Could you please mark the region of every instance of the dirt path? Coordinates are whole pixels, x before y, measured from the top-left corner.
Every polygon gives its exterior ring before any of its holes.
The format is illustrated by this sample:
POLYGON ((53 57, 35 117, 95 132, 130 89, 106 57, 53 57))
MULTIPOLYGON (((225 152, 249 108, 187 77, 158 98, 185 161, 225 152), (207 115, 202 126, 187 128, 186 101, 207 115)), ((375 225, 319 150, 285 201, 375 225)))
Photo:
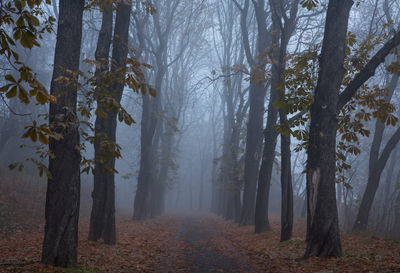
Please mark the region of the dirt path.
POLYGON ((184 241, 184 249, 185 261, 187 268, 187 272, 205 273, 206 272, 255 272, 250 266, 236 259, 223 255, 219 249, 220 245, 217 246, 216 239, 220 240, 220 232, 204 218, 198 217, 186 217, 182 222, 182 227, 177 236, 179 239, 184 241))

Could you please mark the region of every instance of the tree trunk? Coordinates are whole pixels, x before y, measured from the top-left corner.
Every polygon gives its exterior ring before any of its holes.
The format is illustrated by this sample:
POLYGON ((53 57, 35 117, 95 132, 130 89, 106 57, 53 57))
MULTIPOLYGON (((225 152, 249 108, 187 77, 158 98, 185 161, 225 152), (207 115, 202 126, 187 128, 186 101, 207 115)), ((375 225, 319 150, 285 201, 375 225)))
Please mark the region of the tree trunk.
MULTIPOLYGON (((152 164, 154 153, 153 139, 155 134, 157 123, 157 114, 160 103, 160 98, 158 97, 150 99, 150 97, 147 93, 143 98, 141 129, 141 156, 137 187, 134 203, 134 209, 133 220, 143 220, 150 214, 149 201, 149 197, 151 188, 153 168, 152 164)), ((158 69, 155 82, 155 89, 160 92, 162 85, 162 79, 165 73, 163 68, 158 69)))
MULTIPOLYGON (((384 154, 387 146, 389 145, 389 141, 386 145, 381 154, 380 153, 385 126, 380 120, 376 120, 374 136, 371 147, 369 162, 369 170, 368 181, 367 186, 362 199, 356 220, 353 229, 356 232, 365 231, 368 225, 368 221, 370 212, 377 189, 378 189, 381 175, 389 157, 391 150, 395 148, 397 141, 389 152, 389 156, 384 154)), ((390 102, 397 85, 399 77, 397 75, 393 75, 391 81, 387 87, 389 90, 389 95, 384 99, 388 102, 390 102)))
MULTIPOLYGON (((111 72, 112 79, 108 94, 106 93, 98 98, 98 110, 102 111, 106 113, 106 117, 97 116, 95 126, 95 157, 96 161, 94 178, 93 203, 89 239, 96 240, 102 238, 106 244, 116 244, 115 216, 115 183, 114 179, 116 134, 117 122, 116 120, 118 108, 112 107, 108 104, 104 103, 105 98, 110 97, 119 104, 121 100, 124 87, 124 79, 126 71, 126 65, 128 50, 128 33, 129 29, 131 5, 121 1, 118 4, 114 33, 111 72)), ((103 56, 108 55, 105 47, 103 56)), ((112 12, 107 19, 108 20, 112 19, 112 12)))
MULTIPOLYGON (((294 31, 298 7, 298 0, 294 1, 290 9, 290 18, 286 18, 283 29, 281 25, 283 15, 280 7, 280 3, 270 0, 270 4, 272 12, 272 30, 274 33, 271 37, 271 41, 273 46, 272 53, 273 62, 272 67, 270 98, 268 108, 268 114, 266 126, 264 132, 264 147, 262 161, 258 179, 255 219, 255 232, 257 233, 266 231, 270 229, 268 215, 269 192, 270 188, 275 151, 277 139, 277 133, 273 127, 276 125, 278 110, 273 106, 279 96, 284 96, 284 80, 283 75, 286 64, 285 60, 288 43, 293 31, 294 31)), ((286 137, 282 136, 282 145, 289 145, 289 146, 283 146, 282 161, 282 172, 281 176, 282 190, 282 213, 285 213, 282 218, 282 228, 284 228, 286 235, 282 238, 287 238, 292 231, 287 229, 292 227, 292 220, 288 219, 293 217, 293 194, 291 178, 290 149, 290 136, 286 137)), ((281 108, 280 112, 281 124, 286 123, 286 114, 281 108)))
MULTIPOLYGON (((104 230, 108 223, 113 221, 107 221, 110 217, 111 207, 106 208, 109 191, 107 182, 113 181, 112 173, 105 171, 105 164, 110 165, 114 165, 113 159, 109 159, 110 155, 106 154, 101 147, 101 142, 104 141, 101 137, 108 126, 105 124, 106 119, 96 116, 95 127, 95 138, 96 140, 94 144, 95 156, 94 188, 92 194, 93 202, 90 220, 89 233, 88 239, 92 241, 96 241, 103 238, 106 243, 115 243, 115 231, 113 236, 108 237, 109 233, 104 230)), ((106 76, 109 71, 109 55, 112 36, 113 14, 111 5, 104 4, 103 9, 103 15, 101 29, 99 34, 95 56, 96 61, 101 65, 96 68, 95 77, 96 75, 98 83, 96 89, 96 97, 99 111, 106 112, 106 108, 102 103, 101 97, 104 97, 109 87, 106 82, 106 76)), ((107 228, 115 230, 112 225, 107 228)))
POLYGON ((77 148, 79 141, 78 123, 76 111, 77 93, 76 78, 70 79, 75 83, 70 86, 55 80, 60 77, 72 77, 66 70, 75 71, 79 69, 82 32, 82 20, 84 5, 84 0, 59 0, 59 13, 60 19, 58 24, 57 37, 54 61, 54 67, 50 92, 57 98, 58 104, 50 104, 50 110, 49 121, 51 129, 63 137, 58 140, 51 138, 49 148, 53 155, 49 159, 49 170, 51 174, 48 181, 45 210, 45 230, 42 253, 42 262, 49 265, 65 267, 77 266, 78 227, 80 192, 80 152, 77 148), (57 125, 61 123, 63 126, 57 125))
POLYGON ((243 204, 241 212, 241 216, 240 225, 250 225, 254 223, 255 200, 257 180, 259 169, 260 157, 262 142, 262 129, 264 110, 264 99, 266 91, 262 83, 257 83, 257 79, 250 84, 249 99, 249 116, 247 126, 246 149, 245 156, 244 179, 244 183, 243 204))
POLYGON ((277 73, 273 67, 272 69, 272 73, 270 101, 268 107, 268 114, 266 127, 264 131, 264 145, 262 161, 260 171, 258 177, 258 183, 256 204, 255 217, 255 232, 258 233, 267 231, 271 229, 269 224, 268 213, 269 193, 272 173, 273 161, 275 157, 275 150, 277 139, 277 133, 274 128, 277 118, 277 109, 273 105, 278 96, 276 88, 279 81, 279 72, 277 73))
MULTIPOLYGON (((364 193, 354 227, 353 226, 353 231, 358 232, 366 230, 368 223, 369 216, 370 212, 374 199, 377 190, 379 185, 380 177, 392 151, 400 140, 400 126, 390 139, 383 150, 381 155, 377 161, 376 161, 374 166, 370 166, 367 186, 364 193)), ((381 123, 379 120, 377 123, 381 123)))
MULTIPOLYGON (((282 198, 281 203, 281 235, 280 242, 285 241, 291 239, 292 235, 293 225, 293 190, 292 186, 291 165, 290 137, 282 134, 281 137, 281 194, 282 198)), ((286 113, 280 113, 281 124, 285 124, 287 122, 286 117, 286 113)), ((284 112, 281 109, 280 112, 284 112)))
MULTIPOLYGON (((146 206, 149 193, 149 186, 151 174, 151 159, 152 139, 148 136, 149 134, 148 130, 150 125, 151 105, 150 98, 148 94, 143 96, 142 112, 141 131, 141 147, 140 166, 137 186, 134 203, 134 210, 133 219, 137 220, 141 220, 147 218, 147 210, 146 206)), ((151 129, 155 131, 155 126, 151 129)))
POLYGON ((343 67, 349 14, 353 1, 349 0, 329 0, 324 36, 320 61, 320 71, 314 97, 314 102, 311 108, 311 115, 310 134, 308 152, 307 171, 308 229, 308 238, 306 250, 304 257, 318 256, 322 257, 341 256, 342 251, 339 233, 338 216, 335 188, 336 150, 336 143, 338 95, 345 71, 343 67))
POLYGON ((269 44, 269 34, 267 28, 265 8, 265 0, 252 1, 255 6, 258 33, 257 36, 257 62, 250 55, 250 50, 248 44, 248 36, 246 22, 248 7, 248 1, 245 1, 245 7, 242 11, 241 26, 247 60, 251 65, 251 72, 249 96, 249 113, 247 127, 247 132, 245 153, 244 174, 244 182, 243 203, 240 220, 240 225, 247 225, 254 224, 255 204, 255 199, 261 152, 264 109, 264 101, 266 92, 264 75, 265 65, 265 60, 262 56, 265 54, 269 44))

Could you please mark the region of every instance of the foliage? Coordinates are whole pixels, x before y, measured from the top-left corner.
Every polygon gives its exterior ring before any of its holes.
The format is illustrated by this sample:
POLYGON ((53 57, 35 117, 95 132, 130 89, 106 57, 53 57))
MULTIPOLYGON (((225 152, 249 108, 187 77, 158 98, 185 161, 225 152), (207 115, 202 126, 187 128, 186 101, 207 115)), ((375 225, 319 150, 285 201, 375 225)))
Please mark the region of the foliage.
POLYGON ((304 0, 300 2, 300 3, 303 8, 307 8, 308 10, 312 10, 314 8, 318 5, 320 1, 318 0, 304 0))
MULTIPOLYGON (((36 75, 31 68, 22 63, 19 59, 19 55, 16 51, 17 43, 24 48, 31 49, 35 47, 40 47, 39 40, 43 38, 44 33, 51 33, 56 19, 51 16, 47 17, 41 7, 43 0, 17 0, 8 2, 2 7, 0 19, 0 39, 1 45, 0 56, 5 57, 13 68, 17 71, 19 75, 17 79, 11 74, 7 74, 4 78, 7 84, 0 88, 0 92, 5 93, 6 97, 10 99, 18 96, 19 100, 24 103, 28 104, 33 96, 39 104, 44 104, 48 102, 56 103, 55 98, 49 95, 45 88, 37 79, 36 75)), ((45 3, 50 4, 51 0, 46 0, 45 3)))
MULTIPOLYGON (((51 33, 56 20, 51 16, 47 16, 42 9, 41 4, 51 4, 50 0, 18 0, 9 2, 1 9, 0 27, 1 56, 6 57, 9 63, 18 73, 18 78, 10 74, 5 75, 6 84, 0 88, 0 92, 4 93, 7 99, 17 98, 27 105, 31 102, 31 98, 35 98, 38 104, 57 103, 57 99, 48 93, 46 89, 38 80, 34 71, 19 60, 19 56, 16 50, 18 46, 29 49, 40 46, 39 42, 43 37, 43 33, 51 33)), ((55 80, 61 84, 78 86, 78 92, 82 92, 84 100, 78 102, 78 112, 85 120, 79 121, 88 127, 92 133, 94 129, 90 121, 92 114, 105 118, 111 112, 117 113, 118 120, 129 125, 136 123, 129 113, 123 108, 118 100, 110 92, 111 84, 122 83, 138 93, 144 94, 149 93, 152 97, 156 96, 156 90, 144 82, 144 75, 141 67, 152 68, 148 65, 140 63, 134 58, 128 58, 127 67, 113 72, 108 72, 97 76, 91 71, 64 71, 68 76, 60 77, 55 80), (101 110, 94 107, 96 101, 101 103, 106 108, 101 110)), ((30 139, 33 143, 39 141, 43 146, 49 144, 49 138, 59 139, 63 136, 51 131, 47 124, 39 124, 34 120, 32 125, 26 127, 22 138, 30 139)), ((107 158, 112 157, 117 158, 121 157, 120 146, 104 137, 101 145, 104 149, 107 158)), ((50 175, 44 163, 33 158, 27 158, 26 161, 34 162, 37 166, 41 176, 44 172, 48 176, 50 175)), ((87 172, 95 166, 93 160, 84 159, 82 163, 83 171, 87 172)), ((94 139, 86 130, 81 130, 81 136, 90 143, 94 144, 94 139)), ((23 164, 19 162, 9 165, 10 169, 23 170, 23 164)), ((44 159, 49 155, 48 151, 38 148, 40 158, 44 159)), ((150 2, 144 7, 151 15, 155 12, 150 2)), ((102 3, 103 1, 91 1, 87 8, 93 7, 102 3)), ((95 67, 101 64, 85 59, 86 63, 95 67)), ((78 149, 85 150, 84 141, 78 149)), ((57 124, 64 127, 67 124, 57 124)), ((115 172, 117 170, 109 170, 115 172)))
MULTIPOLYGON (((344 171, 349 170, 352 166, 346 162, 349 155, 356 155, 360 154, 360 137, 369 137, 370 131, 364 127, 373 119, 378 119, 388 126, 396 126, 398 119, 394 113, 396 109, 386 98, 388 94, 388 90, 377 85, 372 86, 365 84, 360 89, 354 97, 340 111, 338 117, 338 128, 339 138, 337 144, 337 162, 336 166, 337 176, 337 182, 341 182, 345 183, 344 171)), ((296 152, 307 148, 308 138, 308 133, 306 124, 310 118, 308 111, 313 102, 313 92, 316 86, 318 77, 318 57, 319 47, 315 46, 310 48, 301 54, 293 56, 289 56, 288 67, 285 72, 285 86, 279 88, 285 88, 287 91, 285 96, 280 98, 275 104, 275 107, 285 109, 286 113, 294 115, 289 121, 289 126, 276 126, 277 132, 289 135, 290 134, 301 142, 295 149, 296 152)), ((342 90, 350 83, 355 76, 365 65, 371 57, 370 55, 382 42, 385 37, 375 37, 372 35, 368 36, 364 41, 357 43, 356 34, 349 32, 347 40, 345 63, 345 75, 341 89, 342 90)), ((395 62, 386 69, 392 73, 398 73, 399 69, 396 69, 399 63, 395 62)), ((348 187, 351 185, 344 184, 348 187)))

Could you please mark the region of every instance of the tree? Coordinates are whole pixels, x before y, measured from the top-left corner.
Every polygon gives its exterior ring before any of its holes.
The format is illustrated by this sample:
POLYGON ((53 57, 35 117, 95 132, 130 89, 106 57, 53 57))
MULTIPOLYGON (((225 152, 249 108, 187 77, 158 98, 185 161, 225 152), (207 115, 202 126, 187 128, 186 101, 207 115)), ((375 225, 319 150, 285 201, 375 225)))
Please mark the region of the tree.
MULTIPOLYGON (((379 186, 381 175, 387 163, 392 152, 400 140, 400 127, 394 132, 384 147, 382 147, 382 142, 385 129, 385 125, 381 120, 377 119, 375 125, 375 130, 370 152, 369 163, 369 169, 367 185, 361 201, 357 216, 353 227, 353 231, 358 232, 366 230, 370 213, 374 198, 379 186)), ((399 80, 399 75, 395 73, 388 82, 387 87, 388 93, 384 99, 386 102, 390 103, 399 80)), ((385 1, 385 14, 388 22, 392 22, 388 9, 388 1, 385 1)), ((390 31, 394 31, 392 26, 390 31)))
POLYGON ((242 182, 240 178, 240 170, 238 161, 240 154, 240 135, 248 104, 245 98, 248 88, 244 89, 242 83, 244 74, 241 70, 243 69, 244 53, 243 43, 239 40, 233 39, 238 31, 237 25, 240 21, 236 19, 239 12, 235 7, 233 2, 220 1, 216 10, 219 28, 216 33, 219 39, 214 39, 214 48, 219 61, 221 73, 216 79, 222 79, 223 84, 221 94, 221 111, 223 115, 224 128, 222 148, 222 154, 220 158, 220 173, 218 181, 219 185, 216 189, 216 194, 218 202, 217 212, 227 219, 240 220, 241 201, 240 194, 241 194, 242 182))
POLYGON ((84 5, 84 0, 60 0, 59 7, 59 16, 53 75, 51 83, 51 94, 57 98, 57 104, 50 104, 49 126, 57 136, 50 139, 49 147, 51 154, 49 161, 49 170, 51 174, 48 180, 45 211, 45 232, 43 244, 42 263, 65 267, 75 266, 77 262, 78 226, 80 195, 80 160, 78 123, 76 111, 77 89, 77 74, 73 71, 78 71, 79 67, 82 30, 82 20, 84 5), (64 78, 71 78, 68 84, 60 79, 64 78))
MULTIPOLYGON (((269 100, 267 121, 264 131, 264 144, 262 161, 258 179, 258 183, 255 216, 255 232, 257 233, 269 230, 268 212, 269 192, 271 182, 273 163, 275 156, 275 150, 277 138, 277 134, 275 126, 278 114, 278 110, 275 105, 278 99, 285 95, 284 84, 284 72, 286 64, 285 58, 287 53, 287 47, 291 36, 296 26, 296 20, 299 1, 296 0, 291 2, 290 9, 290 16, 288 17, 284 8, 279 1, 270 1, 270 7, 272 15, 272 52, 271 57, 272 61, 271 74, 271 87, 269 100)), ((285 240, 291 237, 293 217, 293 198, 291 177, 290 144, 290 135, 281 134, 281 161, 282 207, 282 215, 281 219, 282 225, 282 233, 281 240, 285 240)), ((287 116, 284 109, 279 109, 280 123, 287 124, 287 116)))
POLYGON ((154 46, 150 39, 146 40, 154 56, 155 62, 154 89, 158 92, 156 97, 155 92, 143 96, 141 128, 141 147, 140 166, 136 194, 135 193, 133 220, 143 220, 151 214, 149 196, 156 179, 153 162, 159 138, 155 137, 157 127, 159 111, 161 111, 161 90, 163 83, 163 79, 168 68, 168 64, 167 47, 169 42, 171 31, 174 21, 174 16, 181 1, 172 2, 163 2, 165 6, 161 7, 161 2, 154 6, 158 13, 153 13, 153 19, 154 29, 158 43, 154 46), (161 15, 165 16, 162 20, 165 20, 165 24, 161 25, 161 15), (150 98, 151 94, 154 98, 150 98))
POLYGON ((97 240, 102 238, 106 244, 113 244, 116 242, 115 221, 115 183, 114 179, 115 171, 115 159, 120 156, 118 147, 116 143, 116 139, 117 117, 124 87, 127 68, 126 69, 128 50, 128 38, 131 9, 132 8, 130 2, 118 1, 114 30, 113 45, 110 72, 108 69, 108 62, 112 23, 112 14, 111 7, 105 6, 101 32, 99 36, 96 58, 101 65, 97 74, 104 73, 106 74, 97 87, 96 93, 98 106, 95 127, 95 159, 96 163, 94 173, 93 207, 92 209, 90 230, 89 235, 89 240, 97 240), (103 82, 111 77, 110 83, 103 82))
MULTIPOLYGON (((114 203, 112 199, 114 194, 113 185, 113 174, 109 169, 105 169, 103 161, 108 161, 107 167, 112 168, 115 164, 108 154, 104 154, 105 160, 101 160, 100 156, 103 149, 101 146, 102 139, 100 136, 107 133, 105 126, 107 117, 96 116, 95 129, 95 142, 94 146, 95 152, 95 157, 94 186, 92 194, 93 202, 90 220, 89 234, 88 239, 92 241, 96 241, 102 237, 105 243, 115 243, 116 238, 115 234, 114 203)), ((98 111, 105 112, 105 106, 102 104, 100 92, 106 92, 109 87, 106 82, 106 75, 109 70, 109 55, 112 37, 113 19, 112 5, 105 2, 102 6, 102 23, 98 38, 97 46, 95 54, 95 59, 99 64, 96 68, 95 76, 99 77, 103 76, 103 79, 99 78, 96 88, 96 92, 98 97, 98 111), (100 90, 103 86, 104 90, 100 90)))
POLYGON ((394 37, 387 42, 383 46, 369 61, 340 94, 340 90, 345 73, 344 64, 348 20, 353 1, 349 0, 340 1, 336 0, 330 0, 327 12, 323 42, 320 59, 320 69, 314 96, 314 101, 311 107, 311 120, 308 147, 307 176, 308 232, 308 238, 306 250, 304 257, 318 256, 322 257, 341 256, 342 252, 338 224, 338 215, 336 203, 335 182, 336 156, 336 135, 338 124, 338 113, 351 99, 360 87, 370 78, 374 75, 376 69, 385 59, 392 49, 400 43, 400 32, 396 33, 394 37))
POLYGON ((249 0, 245 0, 243 7, 235 0, 233 0, 241 12, 241 31, 243 43, 247 61, 250 67, 249 111, 247 127, 247 132, 245 156, 243 202, 240 220, 241 225, 254 224, 255 199, 257 183, 257 177, 259 172, 260 152, 262 145, 262 133, 264 110, 264 100, 266 92, 265 83, 265 68, 268 48, 271 44, 271 37, 267 27, 267 14, 264 0, 252 1, 254 7, 257 26, 257 50, 254 57, 251 53, 247 24, 247 20, 249 8, 249 0))

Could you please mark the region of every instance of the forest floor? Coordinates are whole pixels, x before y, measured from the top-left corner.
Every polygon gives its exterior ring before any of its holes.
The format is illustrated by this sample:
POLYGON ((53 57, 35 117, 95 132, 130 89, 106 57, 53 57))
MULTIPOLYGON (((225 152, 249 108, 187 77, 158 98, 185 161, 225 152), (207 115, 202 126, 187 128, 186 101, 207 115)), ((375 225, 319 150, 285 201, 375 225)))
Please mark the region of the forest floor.
MULTIPOLYGON (((285 242, 279 242, 279 216, 270 216, 272 231, 260 234, 254 234, 254 227, 240 227, 235 223, 207 213, 180 213, 170 214, 153 219, 139 222, 131 220, 129 215, 117 216, 117 244, 111 246, 87 240, 89 221, 90 204, 82 203, 79 232, 78 268, 63 269, 40 264, 41 247, 43 238, 44 194, 43 189, 21 185, 15 181, 11 188, 4 188, 4 182, 0 187, 0 272, 173 272, 322 272, 400 272, 400 243, 371 236, 358 236, 342 232, 343 257, 326 259, 316 258, 301 260, 305 247, 304 239, 305 229, 304 221, 295 221, 293 238, 285 242)), ((88 195, 84 200, 90 200, 88 195)))
POLYGON ((88 221, 83 219, 80 224, 79 241, 79 267, 74 269, 65 269, 46 266, 40 263, 41 244, 43 239, 43 225, 18 228, 1 232, 0 237, 0 272, 400 272, 400 243, 374 238, 360 237, 342 233, 344 256, 340 258, 324 259, 314 258, 303 261, 298 259, 302 256, 305 246, 300 226, 296 225, 296 231, 292 240, 279 243, 279 218, 272 218, 273 231, 261 234, 253 234, 253 227, 239 227, 234 223, 210 214, 202 213, 197 215, 173 214, 141 222, 134 222, 128 217, 120 217, 117 224, 118 244, 111 246, 105 245, 100 242, 91 242, 87 241, 88 221))

